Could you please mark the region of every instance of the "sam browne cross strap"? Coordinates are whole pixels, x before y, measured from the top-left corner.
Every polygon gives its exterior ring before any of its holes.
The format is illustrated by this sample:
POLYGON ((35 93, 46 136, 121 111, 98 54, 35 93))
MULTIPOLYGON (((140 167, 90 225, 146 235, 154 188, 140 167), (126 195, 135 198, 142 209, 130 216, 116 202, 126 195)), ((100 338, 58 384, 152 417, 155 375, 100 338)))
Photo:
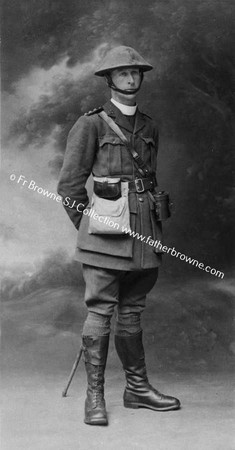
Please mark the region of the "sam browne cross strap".
POLYGON ((154 188, 158 185, 154 177, 151 173, 146 163, 142 159, 132 146, 131 144, 115 122, 104 112, 106 111, 101 111, 98 115, 102 118, 119 137, 126 147, 134 160, 135 165, 142 177, 129 182, 129 191, 140 193, 147 191, 148 196, 152 201, 155 206, 155 213, 157 221, 161 221, 165 220, 171 216, 170 209, 171 204, 169 199, 169 195, 166 191, 154 192, 154 188))
POLYGON ((118 125, 113 121, 113 119, 108 116, 105 111, 101 111, 98 115, 100 116, 119 137, 126 147, 133 159, 136 167, 142 178, 136 179, 133 181, 129 182, 129 190, 134 192, 141 193, 147 190, 152 190, 156 186, 156 182, 147 165, 140 156, 135 150, 129 141, 126 137, 122 132, 118 125))

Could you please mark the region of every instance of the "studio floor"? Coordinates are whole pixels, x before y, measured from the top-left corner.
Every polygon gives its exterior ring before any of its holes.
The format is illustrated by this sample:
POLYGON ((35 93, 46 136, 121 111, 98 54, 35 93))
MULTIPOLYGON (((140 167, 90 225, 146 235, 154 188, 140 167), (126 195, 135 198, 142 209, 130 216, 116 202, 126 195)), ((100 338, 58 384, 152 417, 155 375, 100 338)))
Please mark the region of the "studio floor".
MULTIPOLYGON (((234 450, 235 446, 234 412, 231 393, 232 375, 226 374, 208 374, 193 376, 168 376, 160 377, 157 384, 163 392, 178 396, 182 400, 182 410, 162 413, 144 409, 133 410, 124 408, 122 402, 122 394, 124 382, 123 376, 112 369, 107 369, 106 394, 106 400, 109 419, 109 427, 97 427, 85 425, 83 421, 84 400, 86 384, 84 370, 81 365, 75 377, 66 398, 62 398, 61 393, 66 383, 66 378, 59 376, 16 376, 2 379, 5 387, 3 403, 4 413, 2 431, 2 450, 108 450, 154 450, 190 450, 234 450)), ((156 374, 150 373, 153 385, 156 374)))
POLYGON ((5 300, 2 305, 2 354, 1 358, 2 380, 2 417, 1 450, 185 450, 235 450, 235 421, 234 394, 232 387, 234 376, 232 357, 235 348, 231 338, 232 307, 230 284, 221 287, 190 283, 177 287, 162 283, 151 295, 143 318, 144 338, 149 379, 152 385, 164 393, 178 397, 182 404, 182 410, 169 412, 157 412, 145 409, 127 409, 123 407, 122 397, 125 383, 123 371, 114 347, 112 331, 107 365, 105 390, 109 422, 109 427, 90 426, 83 423, 86 377, 82 361, 79 366, 66 397, 62 399, 62 392, 66 385, 68 377, 80 344, 81 329, 86 313, 81 294, 73 289, 42 289, 25 296, 5 300))

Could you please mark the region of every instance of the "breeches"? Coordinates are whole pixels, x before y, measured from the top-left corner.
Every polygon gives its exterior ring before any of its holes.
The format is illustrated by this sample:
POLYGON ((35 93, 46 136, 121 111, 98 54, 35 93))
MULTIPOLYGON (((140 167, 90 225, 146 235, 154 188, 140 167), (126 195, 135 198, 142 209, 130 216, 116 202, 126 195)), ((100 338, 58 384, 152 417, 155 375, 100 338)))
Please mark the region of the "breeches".
POLYGON ((89 312, 112 317, 115 306, 117 306, 118 313, 124 314, 135 313, 140 313, 144 310, 146 302, 146 296, 153 287, 158 277, 158 268, 135 271, 125 271, 109 269, 105 269, 83 264, 83 274, 86 285, 85 294, 85 302, 89 312))

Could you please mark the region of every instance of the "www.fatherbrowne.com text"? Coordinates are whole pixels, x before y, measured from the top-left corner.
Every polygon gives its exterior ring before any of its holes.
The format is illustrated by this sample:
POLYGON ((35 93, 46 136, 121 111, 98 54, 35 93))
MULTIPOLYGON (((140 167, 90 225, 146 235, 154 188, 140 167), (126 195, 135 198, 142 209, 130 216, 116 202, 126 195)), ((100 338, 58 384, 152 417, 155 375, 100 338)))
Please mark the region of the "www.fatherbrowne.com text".
MULTIPOLYGON (((133 238, 140 240, 148 245, 159 249, 161 252, 170 254, 170 255, 188 263, 212 275, 224 279, 224 273, 208 265, 206 266, 201 262, 190 257, 176 250, 175 247, 169 247, 162 244, 160 240, 155 240, 150 236, 147 237, 140 234, 124 227, 122 227, 122 233, 130 235, 133 238)), ((84 203, 77 203, 75 199, 70 205, 71 199, 70 197, 66 197, 63 201, 63 206, 70 208, 76 208, 77 211, 86 215, 93 217, 93 219, 97 220, 113 228, 119 229, 119 224, 112 220, 112 218, 108 216, 104 216, 98 215, 91 207, 85 208, 84 203)), ((18 178, 14 173, 10 175, 10 181, 15 181, 28 189, 44 196, 57 202, 61 202, 62 198, 61 196, 42 188, 43 187, 38 186, 34 180, 29 181, 21 174, 18 178)))

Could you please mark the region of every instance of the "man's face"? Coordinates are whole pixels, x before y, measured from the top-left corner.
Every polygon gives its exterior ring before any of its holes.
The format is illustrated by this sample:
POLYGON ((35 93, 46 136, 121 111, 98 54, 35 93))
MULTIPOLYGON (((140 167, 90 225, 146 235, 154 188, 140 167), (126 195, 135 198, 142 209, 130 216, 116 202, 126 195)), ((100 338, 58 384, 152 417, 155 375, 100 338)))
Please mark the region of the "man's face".
MULTIPOLYGON (((131 67, 127 68, 121 68, 113 70, 110 75, 111 75, 112 80, 116 87, 122 90, 127 90, 129 91, 133 90, 133 91, 139 87, 141 81, 141 77, 140 70, 136 68, 131 67)), ((121 98, 124 96, 129 98, 129 100, 132 100, 136 98, 136 93, 130 94, 132 95, 127 95, 120 93, 116 92, 116 94, 119 94, 121 98)))

